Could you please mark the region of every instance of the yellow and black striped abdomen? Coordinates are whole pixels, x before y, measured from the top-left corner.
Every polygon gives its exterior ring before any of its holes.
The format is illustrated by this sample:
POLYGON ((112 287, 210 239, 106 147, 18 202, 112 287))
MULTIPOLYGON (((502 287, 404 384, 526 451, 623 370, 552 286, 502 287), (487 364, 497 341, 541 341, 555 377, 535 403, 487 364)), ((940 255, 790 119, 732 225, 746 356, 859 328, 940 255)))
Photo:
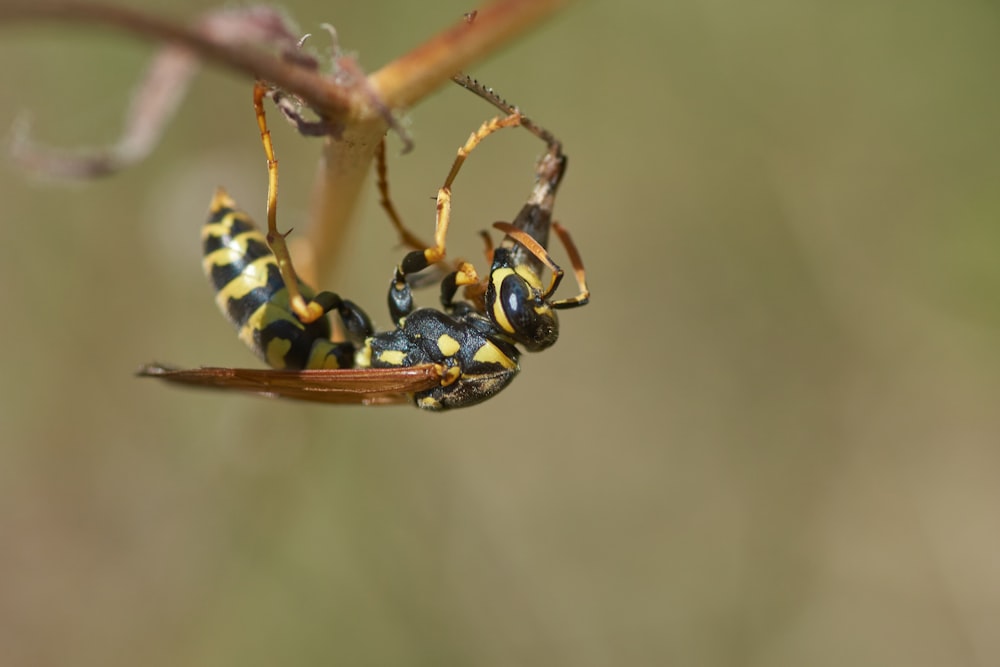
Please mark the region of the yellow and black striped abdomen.
MULTIPOLYGON (((264 237, 245 212, 238 209, 234 201, 221 188, 216 191, 210 206, 209 218, 203 229, 203 267, 216 293, 216 302, 222 312, 237 328, 240 338, 267 364, 277 369, 334 368, 351 366, 352 351, 330 342, 330 324, 325 316, 305 326, 289 309, 288 296, 277 263, 264 237)), ((307 299, 314 297, 313 290, 300 282, 300 290, 307 299)))

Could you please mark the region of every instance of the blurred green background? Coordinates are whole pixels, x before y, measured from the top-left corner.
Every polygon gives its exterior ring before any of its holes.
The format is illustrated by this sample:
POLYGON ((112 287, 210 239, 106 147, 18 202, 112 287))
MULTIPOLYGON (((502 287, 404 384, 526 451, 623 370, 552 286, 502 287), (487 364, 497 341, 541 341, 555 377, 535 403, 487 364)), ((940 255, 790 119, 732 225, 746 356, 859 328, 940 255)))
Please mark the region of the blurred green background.
MULTIPOLYGON (((36 181, 8 164, 0 181, 0 440, 0 660, 6 665, 991 665, 1000 662, 1000 99, 1000 9, 973 2, 582 2, 472 71, 561 137, 572 160, 556 210, 584 253, 594 297, 589 308, 565 313, 560 344, 544 354, 525 356, 515 385, 483 406, 439 416, 410 409, 335 408, 179 390, 131 377, 139 363, 254 365, 216 309, 200 268, 199 229, 212 189, 222 184, 260 218, 267 183, 246 80, 214 68, 203 72, 153 157, 123 174, 72 188, 36 181)), ((100 145, 116 137, 131 91, 153 52, 150 45, 95 27, 22 23, 0 29, 0 128, 28 111, 37 140, 64 146, 100 145)), ((430 236, 434 195, 459 144, 492 110, 452 85, 406 115, 418 148, 389 165, 396 202, 412 227, 430 236)), ((328 20, 371 71, 470 10, 468 2, 385 2, 288 3, 304 32, 328 20)), ((511 132, 477 150, 456 185, 452 253, 479 257, 478 230, 514 214, 527 195, 539 146, 526 132, 511 132)), ((398 251, 371 188, 332 288, 356 299, 385 327, 384 294, 398 251)), ((287 228, 304 217, 319 146, 274 123, 282 174, 281 220, 287 228)), ((205 7, 187 0, 171 3, 169 16, 190 19, 205 7)))

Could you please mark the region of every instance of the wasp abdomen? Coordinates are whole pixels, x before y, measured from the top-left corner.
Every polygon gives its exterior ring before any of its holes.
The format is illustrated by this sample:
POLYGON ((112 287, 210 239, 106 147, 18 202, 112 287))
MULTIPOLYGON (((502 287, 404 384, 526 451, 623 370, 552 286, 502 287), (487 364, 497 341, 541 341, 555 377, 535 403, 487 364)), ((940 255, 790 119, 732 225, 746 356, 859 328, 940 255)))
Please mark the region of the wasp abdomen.
MULTIPOLYGON (((203 267, 216 293, 216 302, 222 312, 237 328, 240 337, 257 356, 276 369, 335 368, 350 367, 353 356, 353 346, 348 343, 330 343, 330 324, 325 316, 309 324, 303 324, 290 310, 288 296, 276 260, 263 235, 249 218, 223 190, 218 189, 211 203, 209 218, 203 229, 203 267)), ((314 291, 300 282, 299 288, 307 298, 312 298, 314 291)))

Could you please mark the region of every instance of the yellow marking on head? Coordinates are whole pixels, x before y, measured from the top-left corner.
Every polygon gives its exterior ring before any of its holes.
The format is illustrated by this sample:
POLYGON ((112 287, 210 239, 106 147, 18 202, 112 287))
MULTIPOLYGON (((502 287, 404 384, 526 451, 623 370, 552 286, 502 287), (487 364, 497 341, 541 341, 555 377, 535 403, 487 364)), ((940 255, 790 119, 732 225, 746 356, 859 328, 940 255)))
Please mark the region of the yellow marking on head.
POLYGON ((527 265, 521 264, 514 269, 516 273, 526 281, 534 290, 543 291, 543 286, 539 276, 527 265))
POLYGON ((503 306, 502 299, 500 298, 502 281, 507 277, 514 274, 514 271, 508 268, 503 268, 495 271, 491 274, 490 278, 497 296, 492 305, 493 314, 493 318, 497 325, 506 332, 511 334, 516 333, 508 318, 503 306))
POLYGON ((385 350, 379 353, 378 360, 381 362, 389 365, 398 366, 402 364, 406 356, 405 352, 398 350, 385 350))
POLYGON ((514 270, 510 268, 504 267, 497 270, 491 273, 491 277, 492 281, 498 287, 504 278, 510 275, 514 274, 514 270))
POLYGON ((496 345, 487 340, 475 353, 473 360, 478 362, 498 364, 507 369, 516 369, 518 363, 502 352, 496 345))
POLYGON ((460 343, 454 338, 447 334, 442 334, 437 341, 437 345, 442 355, 446 357, 454 356, 460 350, 460 343))

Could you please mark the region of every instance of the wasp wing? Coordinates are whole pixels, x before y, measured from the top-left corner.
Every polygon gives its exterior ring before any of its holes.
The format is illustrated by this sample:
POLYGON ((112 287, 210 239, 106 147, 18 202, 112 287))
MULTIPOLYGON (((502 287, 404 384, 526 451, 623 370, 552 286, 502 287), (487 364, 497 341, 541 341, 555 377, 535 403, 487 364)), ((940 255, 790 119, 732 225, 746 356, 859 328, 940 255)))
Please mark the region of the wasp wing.
POLYGON ((214 389, 243 391, 269 397, 279 397, 336 404, 389 405, 412 403, 412 394, 439 385, 442 378, 441 368, 433 363, 408 367, 380 369, 370 368, 326 370, 277 370, 207 367, 192 369, 181 369, 151 364, 141 368, 136 375, 160 378, 169 382, 214 389))

